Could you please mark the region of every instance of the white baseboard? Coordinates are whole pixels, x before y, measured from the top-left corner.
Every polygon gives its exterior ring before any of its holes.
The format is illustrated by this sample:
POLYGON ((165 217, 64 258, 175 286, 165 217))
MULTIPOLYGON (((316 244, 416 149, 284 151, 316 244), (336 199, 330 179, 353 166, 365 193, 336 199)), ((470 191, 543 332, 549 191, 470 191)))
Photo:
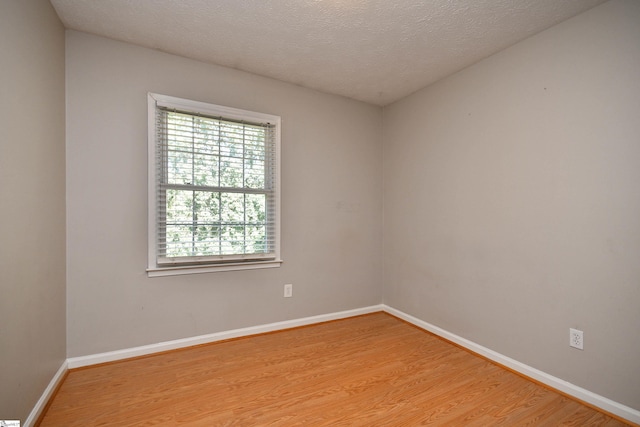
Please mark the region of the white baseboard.
POLYGON ((362 308, 303 318, 220 332, 137 347, 85 356, 67 358, 68 368, 70 369, 126 359, 155 353, 219 341, 246 336, 292 328, 376 312, 383 311, 383 305, 377 305, 362 308))
POLYGON ((66 359, 53 377, 38 401, 23 424, 23 427, 33 427, 44 410, 47 404, 52 397, 54 392, 64 377, 68 369, 67 362, 66 359))
POLYGON ((541 371, 496 352, 450 332, 398 310, 383 304, 384 311, 467 349, 486 358, 546 385, 615 415, 640 425, 640 411, 624 405, 541 371))
POLYGON ((22 427, 32 427, 39 417, 51 396, 67 370, 86 366, 115 361, 171 350, 235 338, 292 328, 382 311, 386 312, 467 349, 486 358, 546 385, 608 412, 640 425, 640 411, 611 400, 510 358, 443 329, 384 304, 362 308, 255 326, 148 345, 115 351, 67 359, 55 375, 22 427))

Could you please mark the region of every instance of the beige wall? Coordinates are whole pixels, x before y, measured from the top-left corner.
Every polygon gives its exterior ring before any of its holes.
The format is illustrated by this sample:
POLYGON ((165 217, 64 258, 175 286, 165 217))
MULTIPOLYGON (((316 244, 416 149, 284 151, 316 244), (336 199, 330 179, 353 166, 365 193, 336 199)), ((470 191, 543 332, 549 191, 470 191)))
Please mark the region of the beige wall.
POLYGON ((63 30, 47 0, 0 1, 0 132, 0 232, 5 245, 0 245, 0 308, 4 318, 0 326, 0 416, 24 420, 66 356, 79 356, 248 326, 385 303, 522 362, 634 408, 640 408, 640 314, 640 117, 640 1, 614 0, 517 45, 384 109, 240 72, 72 31, 67 33, 67 229, 67 343, 65 335, 65 62, 63 30), (278 269, 204 274, 148 279, 146 272, 146 93, 150 91, 280 115, 283 120, 283 266, 278 269), (585 330, 585 351, 567 347, 569 326, 585 330), (282 299, 282 284, 294 283, 294 298, 282 299), (384 193, 384 235, 380 234, 384 193))
POLYGON ((617 0, 607 3, 514 46, 384 109, 384 191, 385 303, 505 355, 631 407, 640 407, 640 1, 617 0), (571 326, 584 331, 584 352, 568 347, 568 330, 571 326))
POLYGON ((64 30, 49 2, 44 0, 1 0, 0 5, 0 235, 0 314, 0 419, 25 419, 66 357, 65 320, 65 164, 64 45, 64 30))
POLYGON ((337 96, 328 95, 235 70, 211 65, 73 31, 67 33, 67 174, 68 248, 68 356, 80 356, 238 328, 380 304, 382 296, 381 237, 381 109, 337 96), (146 278, 147 245, 147 91, 282 116, 282 255, 284 262, 281 268, 154 278, 146 278), (294 298, 283 299, 283 284, 294 284, 294 298))

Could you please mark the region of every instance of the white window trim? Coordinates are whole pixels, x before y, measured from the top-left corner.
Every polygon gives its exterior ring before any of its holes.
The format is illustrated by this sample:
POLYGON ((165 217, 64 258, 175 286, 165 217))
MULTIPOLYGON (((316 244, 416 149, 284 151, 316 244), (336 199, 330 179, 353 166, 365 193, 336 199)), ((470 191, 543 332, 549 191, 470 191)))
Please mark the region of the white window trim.
POLYGON ((280 185, 281 165, 280 139, 281 127, 281 118, 277 116, 217 105, 153 93, 148 93, 148 225, 148 264, 146 269, 148 277, 155 277, 226 271, 245 270, 280 267, 282 261, 280 253, 281 191, 280 185), (263 261, 231 262, 212 264, 157 266, 156 239, 156 172, 156 106, 164 106, 182 110, 214 115, 237 120, 248 120, 269 122, 276 124, 275 137, 276 163, 275 168, 276 184, 275 209, 276 213, 275 228, 275 258, 263 261))

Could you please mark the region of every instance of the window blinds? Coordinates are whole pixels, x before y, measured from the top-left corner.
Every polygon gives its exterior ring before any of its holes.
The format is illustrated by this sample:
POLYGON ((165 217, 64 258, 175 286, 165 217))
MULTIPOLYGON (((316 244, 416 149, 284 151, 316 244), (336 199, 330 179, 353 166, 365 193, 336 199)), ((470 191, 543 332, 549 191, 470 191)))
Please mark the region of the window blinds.
POLYGON ((211 116, 159 106, 156 109, 156 242, 157 265, 226 262, 275 259, 276 217, 276 170, 275 124, 258 123, 211 116))

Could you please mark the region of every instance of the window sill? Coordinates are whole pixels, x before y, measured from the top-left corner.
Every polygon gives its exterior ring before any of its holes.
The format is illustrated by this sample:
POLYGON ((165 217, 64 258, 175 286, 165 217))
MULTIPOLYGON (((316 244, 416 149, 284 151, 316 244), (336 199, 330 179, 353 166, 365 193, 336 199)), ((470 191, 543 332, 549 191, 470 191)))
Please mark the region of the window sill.
POLYGON ((239 263, 230 263, 218 265, 214 265, 210 264, 206 265, 197 265, 149 268, 147 270, 147 277, 157 277, 182 275, 217 272, 226 271, 251 270, 253 269, 276 268, 280 267, 282 260, 270 260, 268 261, 245 262, 239 263))

